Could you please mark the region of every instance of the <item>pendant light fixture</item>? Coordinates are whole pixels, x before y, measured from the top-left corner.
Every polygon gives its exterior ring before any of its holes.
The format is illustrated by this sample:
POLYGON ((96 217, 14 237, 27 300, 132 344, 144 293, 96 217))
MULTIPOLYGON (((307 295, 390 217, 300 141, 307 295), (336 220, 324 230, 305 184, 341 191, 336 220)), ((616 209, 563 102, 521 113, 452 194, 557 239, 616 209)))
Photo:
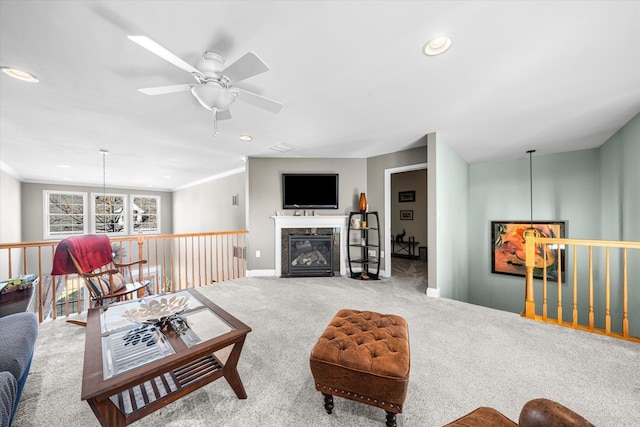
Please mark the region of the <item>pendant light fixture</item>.
POLYGON ((102 158, 103 180, 103 188, 102 211, 102 215, 103 229, 104 233, 107 233, 106 220, 106 162, 106 155, 109 154, 109 151, 105 149, 100 149, 100 153, 102 154, 102 158))
POLYGON ((528 151, 525 153, 529 154, 529 168, 530 206, 530 227, 524 230, 523 234, 523 238, 526 238, 528 236, 539 237, 540 235, 539 230, 533 227, 533 187, 532 182, 533 178, 532 165, 532 154, 537 150, 533 149, 528 151))

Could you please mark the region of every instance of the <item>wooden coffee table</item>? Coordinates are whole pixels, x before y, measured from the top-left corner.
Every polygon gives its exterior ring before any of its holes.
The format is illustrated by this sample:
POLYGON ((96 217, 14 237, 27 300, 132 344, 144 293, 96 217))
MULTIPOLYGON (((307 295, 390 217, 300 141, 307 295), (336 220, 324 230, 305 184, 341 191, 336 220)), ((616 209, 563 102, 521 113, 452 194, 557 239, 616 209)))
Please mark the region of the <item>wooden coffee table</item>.
POLYGON ((246 399, 247 395, 237 371, 237 365, 245 339, 251 328, 193 290, 189 290, 167 295, 147 297, 144 301, 173 295, 189 297, 189 305, 182 315, 189 327, 182 325, 160 327, 131 323, 122 316, 125 310, 140 307, 142 299, 93 308, 88 311, 82 389, 82 399, 87 401, 102 426, 126 426, 207 384, 221 377, 225 378, 239 399, 246 399), (174 329, 182 330, 179 335, 174 329))

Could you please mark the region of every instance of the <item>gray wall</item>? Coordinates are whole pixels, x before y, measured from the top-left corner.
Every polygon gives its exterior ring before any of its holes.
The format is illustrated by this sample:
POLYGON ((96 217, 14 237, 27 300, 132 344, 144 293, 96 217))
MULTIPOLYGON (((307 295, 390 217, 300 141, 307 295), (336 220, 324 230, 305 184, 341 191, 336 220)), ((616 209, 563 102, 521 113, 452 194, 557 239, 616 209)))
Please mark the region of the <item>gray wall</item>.
POLYGON ((21 242, 21 212, 21 200, 20 181, 0 168, 0 243, 10 243, 21 242))
MULTIPOLYGON (((339 174, 339 208, 335 210, 317 210, 318 215, 346 215, 353 210, 357 210, 359 194, 365 191, 371 210, 378 210, 376 198, 371 199, 367 187, 367 163, 365 159, 323 158, 312 159, 290 158, 248 158, 248 183, 249 215, 248 226, 249 234, 247 248, 248 270, 271 270, 275 268, 274 238, 275 224, 271 216, 275 215, 278 210, 282 211, 281 174, 285 172, 322 172, 339 174), (255 251, 260 251, 261 255, 258 259, 255 251)), ((285 215, 293 215, 293 210, 286 210, 285 215)))
MULTIPOLYGON (((0 169, 0 243, 14 243, 22 241, 21 234, 21 201, 20 182, 10 174, 0 169)), ((9 261, 4 250, 0 257, 0 280, 9 279, 9 261)), ((21 271, 19 264, 21 260, 19 256, 12 257, 11 269, 12 275, 14 272, 21 271)))
MULTIPOLYGON (((103 193, 102 187, 75 186, 69 186, 53 184, 22 183, 21 189, 22 199, 22 240, 26 242, 31 242, 44 240, 43 231, 44 212, 43 199, 43 190, 53 190, 103 193)), ((156 195, 161 196, 161 234, 169 234, 173 233, 172 218, 172 192, 164 192, 111 188, 107 187, 107 192, 123 194, 156 195)))
MULTIPOLYGON (((384 188, 385 170, 401 167, 425 163, 427 162, 427 146, 424 145, 419 147, 387 154, 378 156, 371 157, 366 160, 367 168, 367 197, 369 204, 370 210, 379 211, 379 219, 381 224, 385 224, 386 213, 384 210, 384 188)), ((381 250, 385 250, 385 256, 388 252, 385 243, 389 237, 385 235, 384 230, 381 230, 381 237, 382 246, 381 250)), ((421 143, 427 143, 421 139, 421 143)))
MULTIPOLYGON (((420 246, 427 246, 427 169, 417 170, 392 174, 391 179, 391 211, 389 215, 391 218, 391 232, 394 236, 406 230, 405 240, 412 236, 420 246), (415 191, 416 195, 414 202, 399 202, 398 194, 403 191, 415 191), (399 212, 403 210, 409 210, 413 211, 413 220, 402 220, 399 212)), ((417 254, 418 248, 416 245, 415 249, 417 254)))
POLYGON ((246 183, 247 175, 245 171, 173 192, 173 231, 175 234, 218 231, 242 230, 246 228, 245 212, 246 206, 246 183), (233 196, 238 196, 238 205, 232 205, 233 196))
MULTIPOLYGON (((423 163, 432 158, 428 168, 428 216, 435 219, 428 222, 429 260, 429 289, 437 288, 442 296, 514 312, 521 312, 524 300, 524 282, 522 278, 491 273, 491 247, 490 224, 491 220, 526 220, 530 217, 528 158, 525 152, 520 159, 469 165, 439 135, 429 134, 427 146, 365 159, 303 159, 249 158, 247 172, 175 192, 176 220, 172 221, 171 208, 172 193, 161 193, 163 200, 163 233, 247 228, 250 232, 248 242, 248 270, 274 270, 274 223, 270 217, 281 209, 281 172, 315 171, 340 173, 340 208, 335 211, 320 211, 319 214, 345 214, 356 209, 358 194, 363 191, 367 194, 370 209, 379 211, 384 224, 384 169, 423 163), (237 193, 240 198, 240 207, 232 207, 230 198, 237 193), (209 210, 209 217, 193 215, 201 209, 209 210), (261 250, 262 258, 255 258, 255 250, 261 250), (195 210, 184 206, 197 203, 195 210), (180 231, 171 229, 173 221, 180 231), (245 211, 249 213, 244 224, 245 211)), ((534 220, 568 220, 568 236, 574 238, 640 241, 640 135, 640 115, 634 118, 601 147, 596 149, 533 157, 534 185, 534 220)), ((102 191, 93 188, 22 184, 21 192, 16 190, 17 180, 0 171, 1 206, 13 205, 23 215, 0 212, 0 241, 36 241, 42 239, 42 190, 46 188, 76 191, 102 191)), ((640 313, 640 261, 630 264, 629 275, 633 288, 630 294, 630 310, 640 313)), ((159 193, 135 191, 144 194, 159 193)))
MULTIPOLYGON (((317 215, 346 215, 353 210, 357 210, 359 192, 366 192, 370 210, 379 211, 381 224, 384 220, 384 169, 410 165, 426 162, 426 146, 366 159, 336 159, 248 158, 246 174, 237 174, 174 192, 174 233, 205 231, 215 231, 246 228, 250 231, 247 243, 248 270, 273 270, 275 266, 274 222, 270 217, 282 210, 280 175, 284 172, 335 172, 340 174, 340 197, 338 210, 318 210, 317 215), (230 206, 231 196, 240 194, 240 207, 230 206), (258 259, 255 251, 260 251, 261 255, 258 259), (207 212, 207 216, 200 213, 207 212)), ((416 187, 419 194, 418 198, 426 197, 426 187, 416 187)), ((293 215, 293 210, 286 210, 284 215, 293 215)))

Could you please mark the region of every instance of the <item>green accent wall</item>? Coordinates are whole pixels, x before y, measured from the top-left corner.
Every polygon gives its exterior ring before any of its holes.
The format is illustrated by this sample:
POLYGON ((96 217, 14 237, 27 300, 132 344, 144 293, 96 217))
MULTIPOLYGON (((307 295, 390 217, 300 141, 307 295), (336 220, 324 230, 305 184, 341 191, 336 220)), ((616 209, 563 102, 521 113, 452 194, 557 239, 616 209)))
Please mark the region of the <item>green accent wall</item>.
POLYGON ((621 240, 640 241, 640 113, 600 147, 600 165, 602 172, 600 197, 602 201, 602 238, 609 240, 621 240))
MULTIPOLYGON (((581 239, 640 241, 640 139, 640 114, 628 123, 599 148, 549 155, 533 155, 533 221, 554 220, 567 221, 567 237, 581 239)), ((469 165, 469 214, 468 218, 469 268, 468 302, 511 312, 520 312, 524 309, 525 278, 491 273, 491 238, 490 223, 494 220, 530 220, 529 157, 524 152, 520 159, 469 165)), ((635 290, 630 296, 630 310, 640 314, 640 282, 635 279, 635 290)), ((630 263, 629 278, 640 277, 640 257, 637 262, 630 263)), ((614 276, 612 280, 613 294, 620 294, 620 279, 614 276)), ((565 304, 571 302, 571 291, 565 282, 563 289, 565 304)), ((612 300, 612 313, 619 311, 620 298, 616 296, 612 300)), ((602 268, 596 268, 595 281, 604 280, 602 268)), ((582 270, 578 275, 580 286, 588 281, 582 270)), ((553 301, 558 294, 551 292, 548 300, 553 301)), ((639 325, 635 325, 635 335, 640 334, 639 325)), ((443 228, 439 221, 438 229, 441 233, 443 228)), ((603 257, 597 254, 596 261, 603 257)), ((568 313, 565 307, 565 321, 568 313)))
POLYGON ((434 218, 433 210, 435 206, 435 230, 429 226, 429 252, 428 257, 429 267, 428 288, 438 287, 440 296, 464 301, 468 300, 470 276, 469 261, 472 252, 468 238, 468 216, 473 210, 466 195, 470 193, 469 167, 458 153, 449 146, 440 135, 436 133, 435 138, 429 138, 428 157, 436 162, 429 162, 429 179, 428 183, 429 199, 429 217, 434 218), (432 203, 432 193, 435 188, 435 203, 432 203))
MULTIPOLYGON (((492 248, 491 221, 529 221, 531 217, 529 170, 529 159, 525 152, 521 159, 472 165, 470 169, 470 205, 469 228, 470 254, 470 283, 469 302, 514 312, 522 312, 524 305, 525 278, 491 273, 492 248)), ((598 239, 599 205, 598 199, 600 174, 597 149, 532 157, 533 181, 533 221, 567 221, 567 238, 598 239)))
MULTIPOLYGON (((601 239, 608 240, 640 241, 640 113, 622 128, 599 149, 600 155, 601 183, 600 191, 601 207, 601 239)), ((628 263, 629 301, 630 335, 640 336, 640 323, 638 319, 640 312, 640 250, 628 251, 628 263)), ((622 310, 620 291, 612 299, 612 315, 620 316, 622 310)), ((618 288, 623 278, 614 274, 610 277, 614 287, 618 288)), ((620 255, 616 254, 612 261, 617 265, 621 265, 620 255)))

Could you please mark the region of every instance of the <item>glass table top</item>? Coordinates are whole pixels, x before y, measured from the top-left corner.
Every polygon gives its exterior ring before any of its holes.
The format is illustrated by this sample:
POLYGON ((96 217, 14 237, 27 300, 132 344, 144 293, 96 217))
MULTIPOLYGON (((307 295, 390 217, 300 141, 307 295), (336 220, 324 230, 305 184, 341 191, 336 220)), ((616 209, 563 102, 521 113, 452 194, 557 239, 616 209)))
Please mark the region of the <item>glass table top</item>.
POLYGON ((110 305, 103 308, 100 314, 100 324, 102 337, 103 375, 105 380, 177 352, 163 332, 161 326, 151 321, 140 322, 140 316, 135 317, 136 321, 132 320, 131 313, 140 311, 154 305, 157 307, 159 303, 166 303, 168 298, 173 297, 184 298, 188 301, 182 311, 170 317, 167 322, 169 327, 178 335, 186 347, 190 348, 204 341, 211 340, 236 329, 188 291, 180 291, 175 293, 164 295, 157 295, 110 305))

